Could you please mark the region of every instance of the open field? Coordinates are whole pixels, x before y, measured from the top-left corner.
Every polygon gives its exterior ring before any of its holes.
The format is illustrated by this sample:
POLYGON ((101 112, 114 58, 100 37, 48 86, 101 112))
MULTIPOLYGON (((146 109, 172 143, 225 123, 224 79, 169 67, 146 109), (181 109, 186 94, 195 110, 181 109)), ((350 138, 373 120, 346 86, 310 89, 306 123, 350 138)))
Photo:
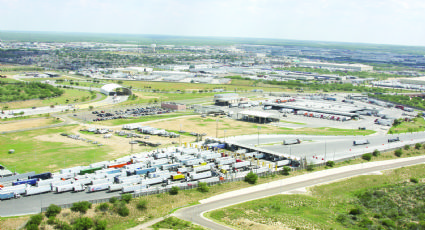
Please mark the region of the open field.
POLYGON ((7 122, 0 122, 0 132, 10 131, 24 129, 39 127, 55 124, 57 124, 63 122, 54 118, 35 118, 36 119, 15 120, 17 121, 7 122))
POLYGON ((392 126, 389 131, 389 133, 405 133, 416 132, 425 131, 425 122, 424 118, 415 118, 411 121, 413 122, 404 122, 404 121, 400 124, 396 126, 392 126))
POLYGON ((296 134, 319 135, 368 135, 376 132, 371 130, 344 129, 340 129, 324 127, 318 128, 305 128, 295 129, 283 127, 278 127, 267 124, 263 125, 263 124, 260 125, 253 123, 235 120, 227 118, 218 118, 218 122, 216 122, 217 118, 208 117, 204 118, 200 117, 190 117, 175 119, 171 121, 152 122, 149 125, 153 127, 176 131, 180 131, 180 124, 182 125, 182 129, 188 132, 205 133, 209 136, 216 137, 216 132, 218 129, 218 137, 224 137, 224 133, 226 137, 242 135, 258 134, 258 126, 261 126, 260 134, 296 134))
MULTIPOLYGON (((311 187, 306 195, 279 195, 244 203, 213 211, 206 214, 211 218, 217 221, 222 222, 237 229, 348 229, 360 229, 369 228, 373 226, 377 227, 382 224, 386 225, 382 219, 396 219, 401 222, 405 222, 409 217, 415 219, 415 217, 405 216, 411 213, 406 212, 400 213, 393 213, 394 205, 412 202, 408 200, 418 198, 417 206, 422 205, 422 199, 418 193, 414 194, 410 194, 406 197, 407 193, 420 188, 417 186, 423 186, 423 179, 425 176, 425 169, 422 164, 383 172, 383 175, 361 176, 326 185, 311 187), (374 197, 374 203, 368 202, 368 209, 362 205, 362 199, 365 199, 360 194, 371 190, 378 190, 385 195, 394 196, 391 200, 397 203, 391 203, 380 207, 374 205, 384 205, 375 201, 380 197, 374 197), (395 187, 402 187, 401 193, 395 194, 389 193, 395 184, 399 184, 395 187), (361 215, 348 215, 349 211, 357 208, 361 209, 361 215), (418 178, 421 184, 416 185, 408 181, 411 177, 418 178), (354 221, 359 223, 360 226, 348 224, 354 221), (379 214, 379 209, 387 210, 379 214), (347 218, 346 223, 340 219, 347 218), (348 220, 351 216, 352 221, 348 220), (372 210, 376 211, 375 215, 372 210)), ((394 209, 400 210, 402 209, 409 209, 407 204, 394 209)))
POLYGON ((62 104, 62 105, 78 103, 78 102, 87 101, 91 100, 91 94, 89 91, 74 89, 62 89, 65 91, 63 95, 59 97, 54 98, 50 98, 42 100, 38 99, 22 101, 8 102, 0 103, 0 107, 8 106, 8 109, 16 109, 25 108, 38 107, 54 105, 58 105, 62 104))
POLYGON ((108 126, 114 126, 126 124, 135 123, 145 122, 150 121, 166 119, 190 115, 195 115, 195 113, 187 112, 180 112, 176 113, 166 114, 150 116, 138 117, 123 119, 109 120, 97 122, 95 124, 103 125, 108 126))

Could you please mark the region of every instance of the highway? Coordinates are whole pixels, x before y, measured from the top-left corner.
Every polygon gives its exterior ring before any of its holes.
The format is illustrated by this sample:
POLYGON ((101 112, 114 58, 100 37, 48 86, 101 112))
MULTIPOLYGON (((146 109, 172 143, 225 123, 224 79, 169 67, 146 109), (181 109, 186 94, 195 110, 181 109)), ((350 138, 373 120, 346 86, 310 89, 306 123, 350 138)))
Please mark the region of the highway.
MULTIPOLYGON (((410 159, 404 159, 396 161, 388 161, 379 163, 373 162, 365 164, 357 165, 357 168, 344 170, 341 168, 326 170, 287 179, 293 181, 283 186, 285 180, 270 183, 275 185, 258 185, 257 187, 262 186, 262 189, 252 192, 243 193, 225 198, 225 195, 219 195, 218 199, 213 199, 201 204, 181 209, 175 212, 173 215, 181 219, 212 229, 222 230, 233 229, 212 221, 203 217, 203 214, 210 211, 248 201, 284 193, 289 191, 334 181, 346 178, 374 172, 402 167, 421 163, 425 163, 425 157, 418 157, 410 159)), ((234 194, 234 192, 229 192, 234 194)))

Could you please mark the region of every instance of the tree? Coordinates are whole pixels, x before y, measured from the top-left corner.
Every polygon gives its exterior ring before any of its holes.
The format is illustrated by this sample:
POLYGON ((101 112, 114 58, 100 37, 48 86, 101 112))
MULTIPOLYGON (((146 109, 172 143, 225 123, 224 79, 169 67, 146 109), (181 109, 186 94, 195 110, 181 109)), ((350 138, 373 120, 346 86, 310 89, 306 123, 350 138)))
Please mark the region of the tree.
POLYGON ((180 189, 179 187, 175 186, 173 186, 170 190, 170 192, 169 190, 170 195, 177 195, 180 189))
POLYGON ((410 145, 405 145, 404 148, 405 150, 409 150, 410 149, 410 145))
POLYGON ((403 122, 399 119, 395 119, 393 123, 393 126, 397 126, 401 124, 403 122))
POLYGON ((95 224, 95 228, 93 229, 98 230, 106 230, 107 226, 107 221, 105 220, 96 220, 94 226, 95 224))
POLYGON ((204 193, 209 192, 209 188, 207 184, 208 183, 202 182, 201 181, 198 185, 198 186, 197 190, 204 193))
POLYGON ((117 202, 118 199, 115 197, 111 197, 109 200, 109 202, 113 204, 117 202))
POLYGON ((90 202, 86 201, 83 201, 74 203, 73 204, 71 208, 71 211, 83 213, 86 213, 89 208, 91 208, 92 204, 90 202))
POLYGON ((402 157, 401 156, 403 153, 402 149, 397 149, 394 154, 398 157, 402 157))
POLYGON ((415 149, 419 150, 422 146, 420 143, 416 143, 415 145, 415 149))
POLYGON ((43 219, 43 216, 40 214, 35 215, 31 216, 30 220, 28 221, 26 225, 27 229, 29 228, 34 229, 38 229, 38 227, 41 223, 43 219), (35 226, 36 228, 33 227, 35 226))
POLYGON ((291 168, 287 166, 284 166, 282 172, 283 175, 289 175, 291 171, 291 168))
POLYGON ((129 210, 125 204, 126 203, 120 202, 118 205, 117 209, 116 209, 118 214, 123 217, 128 216, 129 214, 129 210))
POLYGON ((258 175, 257 175, 251 171, 245 176, 245 181, 249 183, 250 184, 254 184, 256 183, 258 179, 258 175))
POLYGON ((53 216, 54 217, 61 212, 61 207, 58 206, 54 204, 51 204, 47 209, 45 215, 45 216, 49 218, 49 217, 53 216))
POLYGON ((108 210, 109 208, 109 204, 107 203, 104 203, 100 204, 100 205, 96 207, 96 209, 101 211, 104 212, 108 210))
POLYGON ((335 163, 334 161, 327 161, 326 164, 326 166, 330 167, 334 167, 335 163))
POLYGON ((376 157, 380 155, 380 151, 376 149, 375 149, 372 154, 374 154, 372 155, 376 157))
POLYGON ((81 217, 76 219, 73 225, 73 229, 78 230, 87 230, 93 227, 94 225, 93 220, 87 217, 81 217))
POLYGON ((89 108, 90 111, 93 110, 94 106, 90 105, 89 108))

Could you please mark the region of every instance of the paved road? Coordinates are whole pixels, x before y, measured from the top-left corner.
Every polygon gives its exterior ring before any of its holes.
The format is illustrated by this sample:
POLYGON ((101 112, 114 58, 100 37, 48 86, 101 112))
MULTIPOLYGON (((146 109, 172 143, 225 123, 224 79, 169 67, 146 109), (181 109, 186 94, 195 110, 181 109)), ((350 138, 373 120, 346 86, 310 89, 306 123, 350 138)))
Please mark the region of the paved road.
POLYGON ((264 189, 250 193, 238 195, 231 197, 212 201, 178 210, 173 215, 177 217, 211 229, 216 229, 221 230, 226 229, 233 229, 214 222, 203 217, 203 213, 244 202, 262 198, 279 194, 293 190, 307 187, 334 181, 341 179, 388 169, 392 169, 416 164, 421 163, 425 163, 425 158, 421 158, 409 159, 409 160, 401 162, 392 163, 384 165, 368 164, 372 167, 368 167, 366 164, 362 164, 362 168, 338 172, 338 169, 326 170, 322 177, 314 177, 310 179, 297 181, 294 177, 294 182, 283 186, 272 187, 264 186, 264 189))

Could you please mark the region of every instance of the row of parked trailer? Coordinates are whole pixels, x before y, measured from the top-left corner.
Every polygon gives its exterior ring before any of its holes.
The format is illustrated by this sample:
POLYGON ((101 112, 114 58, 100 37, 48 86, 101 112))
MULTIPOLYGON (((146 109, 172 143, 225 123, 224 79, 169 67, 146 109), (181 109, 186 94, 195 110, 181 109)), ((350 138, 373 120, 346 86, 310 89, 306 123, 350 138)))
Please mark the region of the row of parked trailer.
POLYGON ((306 111, 299 110, 294 112, 295 115, 302 115, 307 117, 311 117, 324 119, 340 121, 347 121, 351 119, 351 117, 335 115, 331 114, 322 113, 306 111))
MULTIPOLYGON (((225 180, 226 173, 231 172, 249 171, 255 169, 258 174, 270 169, 265 167, 260 167, 248 160, 241 160, 216 151, 193 148, 184 148, 180 147, 153 152, 146 154, 138 154, 121 158, 114 161, 105 161, 94 163, 88 166, 79 166, 63 169, 56 173, 49 172, 35 175, 23 180, 14 181, 11 186, 1 187, 0 194, 0 199, 7 199, 23 195, 29 196, 49 192, 61 193, 70 191, 75 192, 92 192, 104 190, 111 192, 121 191, 123 193, 145 191, 151 189, 151 186, 164 186, 168 187, 177 186, 185 186, 202 182, 216 182, 221 180, 225 180)), ((244 157, 248 158, 252 157, 263 158, 265 154, 253 153, 244 153, 244 157)), ((290 161, 282 161, 275 164, 278 167, 290 164, 290 161)))

